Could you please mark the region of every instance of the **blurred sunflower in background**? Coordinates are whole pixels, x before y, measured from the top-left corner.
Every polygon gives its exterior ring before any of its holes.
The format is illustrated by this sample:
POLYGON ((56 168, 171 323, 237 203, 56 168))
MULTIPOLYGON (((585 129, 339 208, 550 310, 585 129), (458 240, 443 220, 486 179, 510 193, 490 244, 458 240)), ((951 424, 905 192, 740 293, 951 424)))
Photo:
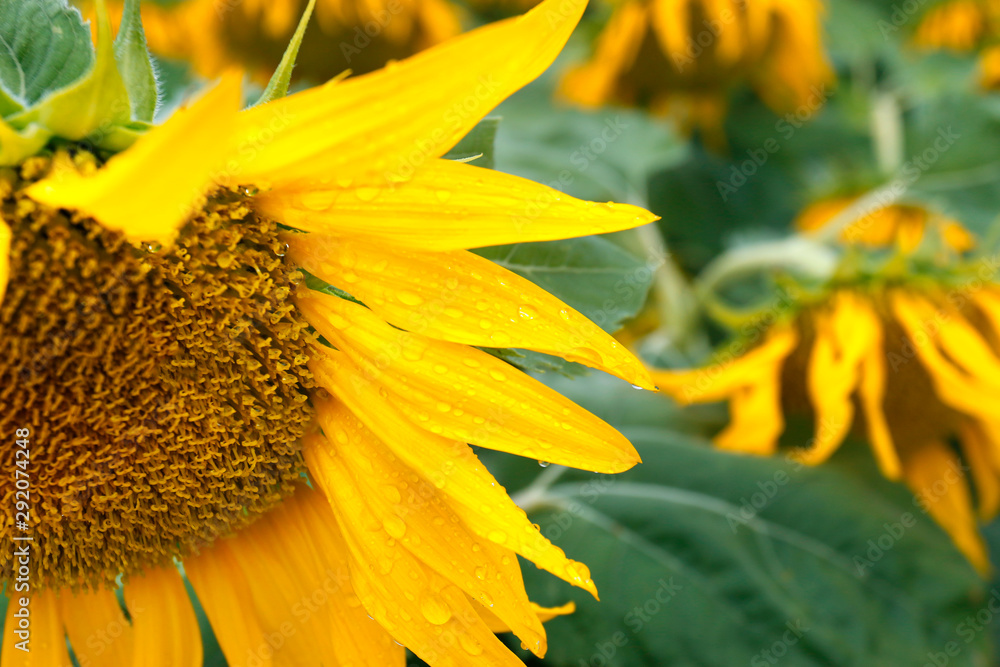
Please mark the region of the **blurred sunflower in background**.
MULTIPOLYGON (((142 15, 149 48, 156 56, 188 62, 201 77, 212 78, 235 66, 262 83, 267 81, 277 66, 307 4, 307 0, 183 0, 169 4, 143 3, 142 15)), ((324 82, 349 70, 358 75, 380 68, 390 61, 402 59, 461 33, 460 11, 447 0, 379 0, 375 2, 348 0, 318 0, 300 48, 294 72, 296 79, 311 82, 324 82)), ((94 14, 94 0, 78 0, 89 16, 94 14)), ((121 0, 115 0, 108 4, 113 15, 120 14, 121 0)))
MULTIPOLYGON (((9 604, 2 665, 70 665, 70 647, 81 665, 201 665, 201 641, 179 560, 230 664, 404 664, 404 645, 431 665, 521 664, 492 633, 511 629, 536 656, 547 651, 542 621, 573 608, 541 609, 528 601, 517 556, 596 595, 587 566, 569 559, 540 532, 480 462, 470 444, 611 474, 633 467, 639 455, 615 429, 481 348, 530 348, 604 370, 638 387, 654 388, 641 363, 599 327, 532 283, 466 249, 515 241, 539 241, 632 228, 656 218, 636 206, 580 201, 529 181, 440 157, 499 102, 547 69, 584 12, 583 0, 548 0, 523 17, 490 25, 380 71, 285 97, 298 36, 259 101, 243 111, 240 79, 233 74, 159 126, 150 125, 158 96, 136 1, 126 3, 116 43, 105 4, 98 2, 96 52, 79 14, 57 1, 0 0, 0 11, 22 30, 13 42, 30 61, 38 48, 57 61, 2 99, 0 266, 0 390, 3 433, 30 430, 31 511, 25 527, 4 516, 3 539, 31 535, 31 586, 15 594, 29 598, 33 625, 30 654, 16 648, 17 604, 9 604), (302 618, 296 606, 320 593, 324 601, 302 618), (112 625, 122 631, 111 640, 93 641, 112 625)), ((11 596, 18 565, 5 549, 0 570, 11 596)), ((7 439, 2 458, 13 470, 18 448, 7 439)), ((3 498, 13 503, 14 477, 3 477, 3 498)))
MULTIPOLYGON (((962 258, 975 245, 974 237, 958 222, 915 203, 894 203, 858 209, 859 198, 842 197, 822 200, 807 207, 795 221, 799 231, 854 248, 840 261, 832 251, 795 244, 787 246, 813 266, 826 264, 825 278, 800 281, 790 278, 781 291, 790 298, 757 312, 728 312, 728 323, 740 332, 703 367, 682 371, 657 371, 652 374, 661 389, 682 404, 728 401, 730 423, 714 437, 717 448, 764 456, 776 454, 788 417, 808 418, 815 426, 808 445, 791 448, 791 457, 812 466, 827 461, 851 433, 867 441, 884 477, 907 482, 919 505, 941 525, 958 548, 981 573, 990 571, 988 552, 979 531, 979 522, 992 519, 1000 508, 1000 444, 995 399, 1000 368, 1000 284, 988 265, 962 258)), ((727 276, 712 269, 714 286, 738 277, 738 270, 727 276)))
POLYGON ((725 145, 722 127, 732 87, 747 84, 777 113, 800 111, 805 119, 822 106, 828 94, 827 86, 832 82, 832 73, 824 52, 821 23, 823 5, 817 0, 760 0, 709 2, 698 0, 629 0, 618 4, 595 45, 591 59, 567 72, 559 92, 570 100, 584 106, 621 105, 646 107, 654 114, 674 117, 684 131, 701 130, 707 143, 718 148, 725 145))

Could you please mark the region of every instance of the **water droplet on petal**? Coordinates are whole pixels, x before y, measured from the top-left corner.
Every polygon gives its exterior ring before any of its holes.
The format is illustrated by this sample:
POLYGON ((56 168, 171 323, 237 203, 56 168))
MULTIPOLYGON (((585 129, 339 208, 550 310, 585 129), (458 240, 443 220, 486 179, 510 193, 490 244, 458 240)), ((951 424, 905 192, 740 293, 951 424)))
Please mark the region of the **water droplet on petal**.
POLYGON ((437 597, 428 595, 422 600, 420 606, 421 612, 427 621, 436 625, 442 625, 451 619, 452 613, 445 603, 437 597))
POLYGON ((480 643, 474 638, 465 633, 461 633, 459 636, 459 643, 466 652, 473 656, 477 656, 483 653, 483 649, 480 643))
POLYGON ((533 319, 539 315, 536 309, 528 305, 521 305, 518 310, 520 317, 527 319, 533 319))
POLYGON ((539 460, 538 465, 543 468, 548 468, 551 464, 551 463, 547 461, 539 460))
POLYGON ((406 531, 406 524, 398 517, 394 515, 390 515, 383 518, 383 527, 389 535, 397 539, 402 538, 406 531))
POLYGON ((492 530, 487 536, 490 541, 500 544, 504 543, 507 539, 507 535, 504 531, 498 530, 492 530))
POLYGON ((408 306, 417 306, 423 303, 424 299, 415 293, 407 291, 399 291, 396 295, 399 301, 408 306))
POLYGON ((380 193, 380 189, 373 187, 360 187, 355 190, 355 194, 359 200, 368 202, 373 201, 380 193))

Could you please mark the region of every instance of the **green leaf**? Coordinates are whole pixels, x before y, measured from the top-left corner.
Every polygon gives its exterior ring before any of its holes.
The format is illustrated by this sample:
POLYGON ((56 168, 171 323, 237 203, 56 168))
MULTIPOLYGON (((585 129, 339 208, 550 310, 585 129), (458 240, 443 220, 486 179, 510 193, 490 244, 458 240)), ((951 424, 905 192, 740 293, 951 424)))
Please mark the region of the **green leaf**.
POLYGON ((48 94, 66 87, 81 78, 91 67, 94 61, 94 52, 89 31, 78 10, 72 8, 63 0, 0 0, 0 91, 0 114, 4 115, 33 105, 48 94), (12 107, 12 100, 19 108, 12 107))
POLYGON ((496 134, 501 118, 492 116, 483 119, 445 155, 443 159, 472 161, 476 166, 493 169, 495 165, 494 159, 496 134))
POLYGON ((602 237, 591 236, 566 240, 498 246, 474 250, 478 254, 530 280, 577 310, 609 332, 617 331, 626 320, 638 313, 646 300, 658 259, 652 258, 648 261, 638 257, 602 237))
MULTIPOLYGON (((769 664, 768 655, 782 654, 783 664, 799 666, 854 665, 920 665, 952 640, 963 648, 950 665, 984 664, 989 650, 980 635, 966 641, 959 624, 983 602, 983 584, 931 518, 917 510, 906 490, 883 481, 875 487, 833 467, 806 468, 771 459, 731 455, 711 449, 707 442, 661 429, 625 429, 645 462, 626 474, 600 477, 570 470, 528 510, 533 521, 573 557, 588 563, 601 594, 601 603, 576 594, 577 613, 547 624, 550 648, 544 664, 560 667, 591 663, 593 655, 603 656, 609 665, 699 665, 709 667, 769 664)), ((568 595, 565 585, 529 567, 525 573, 530 596, 542 604, 563 603, 568 595)))
POLYGON ((276 70, 255 105, 260 105, 284 97, 287 93, 290 84, 291 76, 295 63, 306 29, 314 8, 316 0, 310 0, 301 17, 295 32, 290 41, 276 70))
POLYGON ((122 19, 114 46, 115 55, 121 75, 128 90, 132 117, 138 120, 152 122, 155 113, 157 102, 157 83, 150 55, 147 47, 142 24, 139 0, 125 0, 122 19))
POLYGON ((507 348, 479 348, 524 371, 535 374, 554 373, 570 378, 583 376, 590 374, 590 369, 578 363, 570 362, 558 357, 530 350, 507 348))
POLYGON ((36 106, 10 118, 8 122, 17 127, 22 127, 32 122, 38 122, 58 136, 72 140, 85 140, 101 148, 107 136, 117 127, 129 123, 131 110, 127 89, 116 65, 111 37, 111 26, 105 2, 100 1, 96 3, 97 13, 97 50, 92 69, 85 76, 75 83, 46 97, 36 106))

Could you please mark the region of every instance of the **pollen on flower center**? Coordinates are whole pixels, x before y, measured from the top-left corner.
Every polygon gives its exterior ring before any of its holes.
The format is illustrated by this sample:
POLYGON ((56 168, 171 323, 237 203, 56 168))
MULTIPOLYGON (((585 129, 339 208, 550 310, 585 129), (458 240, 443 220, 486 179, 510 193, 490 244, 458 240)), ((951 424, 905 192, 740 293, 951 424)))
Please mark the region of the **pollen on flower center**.
MULTIPOLYGON (((171 249, 136 248, 92 219, 36 204, 20 191, 45 170, 49 161, 33 157, 16 172, 0 171, 0 213, 12 232, 9 287, 0 307, 0 452, 4 472, 15 470, 15 429, 30 428, 31 534, 34 538, 33 586, 90 584, 163 562, 240 528, 289 493, 302 468, 299 441, 313 418, 306 391, 313 385, 306 364, 311 333, 291 301, 300 276, 285 260, 276 224, 253 215, 241 195, 218 191, 188 223, 171 249)), ((14 475, 0 475, 0 497, 10 511, 0 533, 6 544, 17 530, 13 527, 14 475)), ((8 549, 0 555, 0 580, 12 578, 12 558, 8 549)))

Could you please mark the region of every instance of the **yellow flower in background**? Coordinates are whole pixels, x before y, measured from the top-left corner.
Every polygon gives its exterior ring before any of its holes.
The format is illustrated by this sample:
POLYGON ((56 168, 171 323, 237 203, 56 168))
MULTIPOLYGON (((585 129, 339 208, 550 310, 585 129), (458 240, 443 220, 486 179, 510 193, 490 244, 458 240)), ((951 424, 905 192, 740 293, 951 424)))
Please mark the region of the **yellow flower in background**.
POLYGON ((685 129, 699 128, 718 145, 730 87, 746 82, 777 113, 800 112, 806 117, 820 108, 828 94, 826 87, 833 79, 822 45, 821 15, 823 10, 819 0, 679 0, 627 0, 616 7, 610 21, 598 39, 590 61, 571 70, 562 81, 561 92, 567 98, 586 107, 616 104, 647 107, 655 113, 673 115, 685 129))
MULTIPOLYGON (((68 643, 82 664, 196 666, 201 659, 199 630, 175 559, 183 564, 230 664, 404 664, 403 644, 431 665, 522 664, 492 633, 510 628, 536 656, 547 650, 542 620, 571 609, 543 610, 527 601, 517 556, 596 595, 589 571, 547 540, 478 460, 470 444, 604 473, 628 470, 639 458, 627 439, 580 407, 478 347, 532 348, 612 373, 637 386, 654 388, 642 364, 601 329, 542 289, 466 249, 503 243, 548 240, 631 228, 656 219, 636 206, 583 202, 517 177, 439 158, 490 110, 551 65, 584 11, 585 0, 548 0, 526 15, 482 28, 388 68, 240 110, 241 90, 234 75, 103 163, 67 135, 54 153, 42 152, 0 170, 0 287, 0 422, 5 433, 30 428, 33 477, 32 652, 24 655, 6 632, 0 661, 4 665, 69 665, 68 643), (123 632, 110 643, 90 641, 112 624, 123 632), (118 575, 123 578, 126 617, 113 592, 118 575)), ((108 64, 110 25, 100 20, 97 64, 108 64)), ((0 573, 9 586, 15 567, 9 551, 0 556, 0 573)), ((16 531, 9 519, 0 530, 7 541, 16 531)))
MULTIPOLYGON (((188 61, 199 74, 208 78, 216 77, 232 66, 242 68, 265 83, 277 65, 307 4, 307 0, 184 0, 168 7, 144 2, 142 14, 149 47, 157 56, 188 61)), ((389 61, 402 59, 459 34, 461 26, 457 8, 447 0, 318 0, 297 60, 295 76, 306 81, 323 82, 349 69, 357 75, 383 67, 389 61)))
MULTIPOLYGON (((959 253, 969 250, 975 245, 975 239, 959 222, 947 216, 935 213, 922 206, 905 204, 891 204, 880 206, 876 205, 841 230, 838 239, 847 244, 874 247, 896 245, 903 253, 913 253, 923 240, 929 229, 935 233, 944 245, 959 253)), ((838 215, 847 211, 851 205, 857 203, 857 197, 840 196, 820 200, 808 206, 799 214, 794 223, 795 228, 804 232, 811 232, 823 229, 838 215)))
POLYGON ((1000 89, 1000 46, 993 46, 984 49, 979 62, 979 85, 985 90, 995 91, 1000 89))
POLYGON ((729 400, 730 423, 714 440, 721 449, 760 455, 775 454, 788 414, 812 415, 817 426, 808 446, 795 451, 796 458, 811 465, 825 462, 852 430, 866 436, 879 467, 887 479, 903 479, 916 495, 918 503, 945 529, 956 545, 981 572, 989 569, 989 560, 977 527, 977 516, 985 521, 996 515, 1000 503, 1000 407, 995 403, 1000 392, 1000 287, 975 279, 951 289, 915 285, 865 289, 840 288, 759 330, 746 345, 735 344, 731 355, 703 368, 680 372, 658 371, 653 375, 661 389, 684 404, 729 400), (969 480, 975 484, 975 509, 969 480))
POLYGON ((917 27, 913 39, 915 46, 926 49, 945 49, 960 52, 969 52, 979 47, 983 41, 997 33, 997 22, 1000 18, 1000 4, 993 0, 950 0, 934 6, 925 13, 917 27))

